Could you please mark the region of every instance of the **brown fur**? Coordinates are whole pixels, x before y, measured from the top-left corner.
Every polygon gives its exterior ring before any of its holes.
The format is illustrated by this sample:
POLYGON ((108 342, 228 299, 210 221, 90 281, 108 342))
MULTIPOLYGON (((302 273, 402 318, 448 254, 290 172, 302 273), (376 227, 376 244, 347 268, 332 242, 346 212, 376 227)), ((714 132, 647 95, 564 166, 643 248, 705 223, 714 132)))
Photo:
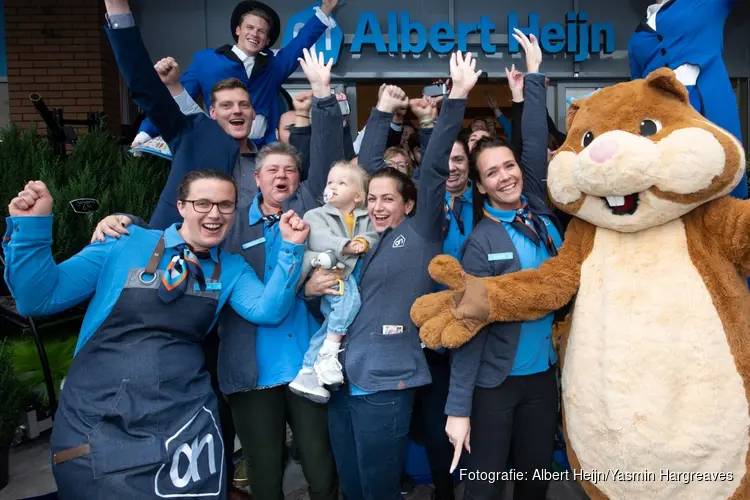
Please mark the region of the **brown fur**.
MULTIPOLYGON (((746 397, 750 402, 750 341, 746 335, 750 330, 750 297, 745 279, 750 273, 750 203, 720 196, 728 192, 744 162, 743 155, 731 138, 718 131, 690 106, 687 92, 670 69, 659 69, 644 79, 605 89, 571 105, 567 116, 568 136, 560 151, 583 152, 582 138, 589 130, 597 137, 609 131, 618 130, 638 135, 641 122, 646 119, 660 120, 664 128, 649 138, 656 143, 682 128, 698 128, 711 132, 726 152, 723 172, 715 176, 705 188, 686 194, 651 187, 647 191, 658 199, 680 205, 693 206, 704 203, 681 217, 684 224, 690 258, 706 286, 721 321, 736 368, 744 384, 746 397)), ((472 338, 480 328, 490 322, 530 320, 537 319, 565 305, 579 290, 582 265, 592 250, 597 230, 596 226, 575 218, 571 223, 558 256, 547 261, 539 269, 522 271, 502 276, 480 279, 463 276, 458 262, 446 256, 437 257, 429 270, 434 279, 449 286, 451 290, 425 296, 416 301, 412 309, 412 319, 421 329, 422 340, 430 347, 458 347, 472 338)), ((572 215, 578 214, 588 195, 582 192, 579 200, 565 204, 551 198, 552 203, 572 215)), ((746 472, 731 499, 750 499, 750 480, 746 472)), ((563 371, 570 329, 563 329, 557 346, 563 371)), ((585 491, 593 499, 606 498, 594 484, 582 482, 585 491)), ((568 445, 568 455, 572 468, 581 470, 574 448, 568 445)), ((746 470, 750 470, 750 449, 745 458, 746 470)), ((563 407, 563 427, 567 436, 565 412, 563 407)), ((570 320, 575 325, 575 315, 570 320)))

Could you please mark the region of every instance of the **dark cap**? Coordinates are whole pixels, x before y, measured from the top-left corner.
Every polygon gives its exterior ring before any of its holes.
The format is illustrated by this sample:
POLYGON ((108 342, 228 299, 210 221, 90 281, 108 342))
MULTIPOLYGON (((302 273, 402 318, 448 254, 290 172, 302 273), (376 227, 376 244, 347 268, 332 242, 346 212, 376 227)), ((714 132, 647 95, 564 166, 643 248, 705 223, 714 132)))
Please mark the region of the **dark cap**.
POLYGON ((240 24, 242 17, 246 14, 254 10, 259 10, 265 12, 271 20, 271 23, 268 43, 263 50, 273 45, 279 37, 280 31, 280 18, 274 9, 263 3, 252 0, 247 0, 239 3, 232 12, 230 29, 233 37, 236 43, 238 39, 236 33, 236 29, 240 24))

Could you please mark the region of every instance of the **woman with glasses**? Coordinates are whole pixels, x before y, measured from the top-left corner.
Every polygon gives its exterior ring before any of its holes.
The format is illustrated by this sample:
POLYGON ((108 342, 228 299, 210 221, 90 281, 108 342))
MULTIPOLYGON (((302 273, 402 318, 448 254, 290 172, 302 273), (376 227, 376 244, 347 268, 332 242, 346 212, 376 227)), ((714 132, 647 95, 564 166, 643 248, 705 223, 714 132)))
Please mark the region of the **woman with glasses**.
POLYGON ((162 231, 133 227, 128 236, 93 243, 62 264, 55 264, 52 254, 52 196, 41 181, 30 181, 10 204, 3 249, 6 256, 5 278, 21 314, 28 316, 52 315, 90 299, 71 367, 61 397, 51 439, 53 470, 61 499, 137 498, 194 496, 226 498, 224 450, 214 396, 200 343, 215 321, 225 303, 247 320, 259 324, 280 323, 293 304, 308 227, 292 210, 282 215, 279 222, 283 242, 273 274, 265 285, 241 257, 220 251, 218 247, 234 221, 237 191, 233 179, 222 172, 201 170, 189 173, 179 187, 177 207, 184 220, 162 231))

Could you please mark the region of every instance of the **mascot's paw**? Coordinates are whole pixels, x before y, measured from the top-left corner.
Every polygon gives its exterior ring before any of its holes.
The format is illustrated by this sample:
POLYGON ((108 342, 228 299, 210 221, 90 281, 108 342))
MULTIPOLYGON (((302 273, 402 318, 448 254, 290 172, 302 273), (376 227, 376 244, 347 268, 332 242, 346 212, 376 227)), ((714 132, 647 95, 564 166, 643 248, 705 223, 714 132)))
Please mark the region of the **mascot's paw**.
POLYGON ((459 262, 451 256, 447 255, 439 255, 433 258, 429 265, 428 270, 430 275, 435 281, 449 287, 452 291, 460 292, 465 289, 465 280, 463 276, 463 270, 459 262))
POLYGON ((419 298, 415 301, 411 309, 411 319, 417 327, 421 327, 429 320, 435 317, 442 312, 450 312, 453 305, 453 294, 450 290, 426 295, 419 298))
POLYGON ((470 320, 461 320, 453 317, 450 321, 442 324, 442 343, 444 347, 454 349, 462 346, 474 337, 487 323, 470 320))
POLYGON ((420 338, 425 345, 432 349, 438 349, 444 347, 448 347, 443 344, 443 330, 446 324, 455 320, 449 308, 444 308, 443 310, 427 319, 421 327, 419 331, 420 338))

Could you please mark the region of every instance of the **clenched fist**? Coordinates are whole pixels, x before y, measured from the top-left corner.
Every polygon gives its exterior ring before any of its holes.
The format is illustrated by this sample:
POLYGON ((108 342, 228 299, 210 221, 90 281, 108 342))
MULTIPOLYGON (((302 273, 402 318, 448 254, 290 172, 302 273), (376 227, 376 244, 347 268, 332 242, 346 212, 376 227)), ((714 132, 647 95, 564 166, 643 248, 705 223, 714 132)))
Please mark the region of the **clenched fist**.
POLYGON ((52 214, 53 199, 46 185, 41 181, 31 181, 26 184, 23 191, 19 192, 17 196, 13 198, 9 205, 9 212, 11 217, 34 216, 47 216, 52 214))
POLYGON ((178 64, 175 59, 171 57, 167 57, 160 60, 155 64, 154 68, 162 82, 171 90, 175 87, 180 85, 180 69, 178 64))
POLYGON ((309 231, 309 224, 298 216, 293 210, 289 210, 281 216, 279 228, 283 240, 295 244, 303 244, 306 242, 309 231))

